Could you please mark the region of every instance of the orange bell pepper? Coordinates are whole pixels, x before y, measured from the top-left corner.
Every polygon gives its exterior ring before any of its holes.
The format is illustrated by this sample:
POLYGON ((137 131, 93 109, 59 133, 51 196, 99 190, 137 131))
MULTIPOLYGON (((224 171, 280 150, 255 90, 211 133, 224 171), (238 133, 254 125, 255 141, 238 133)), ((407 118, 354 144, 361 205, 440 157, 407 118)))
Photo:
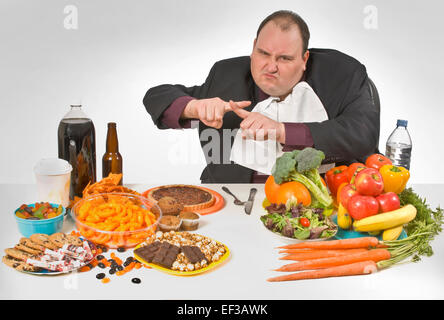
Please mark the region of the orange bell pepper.
POLYGON ((410 177, 409 171, 403 167, 399 166, 392 165, 386 164, 381 167, 379 171, 383 177, 384 187, 384 192, 394 192, 397 194, 401 193, 405 188, 408 181, 410 177))

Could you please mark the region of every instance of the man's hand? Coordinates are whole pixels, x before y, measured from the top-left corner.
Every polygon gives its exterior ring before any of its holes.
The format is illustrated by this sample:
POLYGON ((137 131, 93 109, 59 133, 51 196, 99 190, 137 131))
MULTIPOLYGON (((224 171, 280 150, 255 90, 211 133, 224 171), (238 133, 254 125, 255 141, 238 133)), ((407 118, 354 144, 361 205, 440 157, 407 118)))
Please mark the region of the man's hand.
POLYGON ((276 121, 256 112, 250 112, 242 109, 239 104, 230 100, 229 104, 233 112, 243 119, 239 127, 242 129, 242 136, 244 139, 248 138, 258 140, 266 140, 272 137, 277 141, 281 143, 285 143, 285 128, 284 124, 276 121))
MULTIPOLYGON (((217 129, 221 128, 223 124, 223 117, 225 113, 232 110, 229 103, 221 99, 216 97, 217 98, 202 99, 198 100, 198 99, 189 101, 182 114, 180 118, 194 119, 198 119, 208 126, 213 127, 217 129)), ((235 103, 238 109, 244 108, 250 105, 252 103, 249 101, 240 101, 235 103)))

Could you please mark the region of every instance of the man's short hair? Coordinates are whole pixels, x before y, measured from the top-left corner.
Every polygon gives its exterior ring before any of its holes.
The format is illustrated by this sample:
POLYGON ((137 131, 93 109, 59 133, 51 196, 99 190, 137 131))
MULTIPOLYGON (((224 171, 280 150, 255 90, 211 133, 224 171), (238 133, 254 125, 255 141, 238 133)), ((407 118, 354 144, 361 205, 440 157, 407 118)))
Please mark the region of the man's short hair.
POLYGON ((291 11, 287 10, 280 10, 271 14, 264 19, 259 26, 257 32, 256 39, 258 37, 261 30, 268 22, 272 21, 276 23, 280 27, 282 31, 287 31, 293 25, 297 25, 300 31, 302 38, 303 46, 302 55, 307 51, 310 35, 309 29, 307 25, 303 19, 297 14, 291 11))

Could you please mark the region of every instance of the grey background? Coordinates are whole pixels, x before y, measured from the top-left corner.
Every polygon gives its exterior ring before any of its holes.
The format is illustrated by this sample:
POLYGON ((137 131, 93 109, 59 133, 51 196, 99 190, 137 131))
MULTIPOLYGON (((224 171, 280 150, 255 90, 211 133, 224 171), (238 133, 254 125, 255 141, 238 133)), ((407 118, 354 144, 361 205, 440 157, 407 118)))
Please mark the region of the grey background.
POLYGON ((204 0, 179 1, 53 0, 42 1, 0 0, 0 138, 2 154, 0 158, 0 183, 34 183, 33 166, 40 158, 57 156, 57 129, 59 121, 69 109, 69 104, 81 100, 85 111, 95 123, 96 132, 98 177, 101 178, 101 157, 105 151, 106 122, 117 121, 120 150, 124 160, 125 183, 198 183, 204 162, 196 131, 160 131, 153 124, 141 101, 148 88, 163 83, 202 84, 214 62, 221 59, 250 54, 258 24, 270 13, 279 9, 288 9, 298 12, 308 23, 311 33, 310 47, 336 48, 356 58, 366 65, 369 75, 377 85, 382 103, 380 149, 385 152, 385 143, 398 118, 409 119, 409 129, 413 142, 411 183, 441 183, 444 177, 444 172, 438 169, 444 153, 441 147, 443 111, 441 98, 443 66, 442 10, 444 6, 441 1, 355 1, 349 0, 321 1, 226 1, 204 0), (78 30, 69 30, 64 27, 66 5, 75 5, 78 11, 78 30), (368 13, 365 8, 370 5, 377 9, 377 29, 367 29, 365 23, 368 13))

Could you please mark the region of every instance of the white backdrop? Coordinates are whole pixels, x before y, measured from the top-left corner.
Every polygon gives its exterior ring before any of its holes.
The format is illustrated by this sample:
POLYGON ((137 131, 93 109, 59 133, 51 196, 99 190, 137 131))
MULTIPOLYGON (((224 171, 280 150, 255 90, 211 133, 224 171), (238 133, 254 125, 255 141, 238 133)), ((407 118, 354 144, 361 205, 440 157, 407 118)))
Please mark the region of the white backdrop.
POLYGON ((34 183, 33 166, 41 157, 57 157, 57 126, 72 102, 81 99, 85 111, 95 123, 96 132, 98 177, 101 178, 101 157, 105 151, 106 122, 117 121, 120 151, 124 159, 125 183, 198 183, 204 162, 196 131, 157 130, 141 102, 148 88, 163 83, 202 84, 213 63, 220 59, 250 54, 258 25, 271 11, 289 9, 299 13, 306 20, 311 32, 310 47, 335 48, 356 58, 365 64, 379 91, 381 102, 380 150, 384 153, 386 141, 398 118, 407 119, 413 142, 411 183, 440 183, 444 178, 444 172, 437 169, 444 154, 441 141, 444 110, 441 106, 443 63, 442 10, 444 6, 441 1, 382 1, 341 0, 329 1, 257 1, 175 0, 153 1, 89 0, 48 0, 42 1, 0 0, 0 138, 2 154, 0 158, 0 183, 34 183))

